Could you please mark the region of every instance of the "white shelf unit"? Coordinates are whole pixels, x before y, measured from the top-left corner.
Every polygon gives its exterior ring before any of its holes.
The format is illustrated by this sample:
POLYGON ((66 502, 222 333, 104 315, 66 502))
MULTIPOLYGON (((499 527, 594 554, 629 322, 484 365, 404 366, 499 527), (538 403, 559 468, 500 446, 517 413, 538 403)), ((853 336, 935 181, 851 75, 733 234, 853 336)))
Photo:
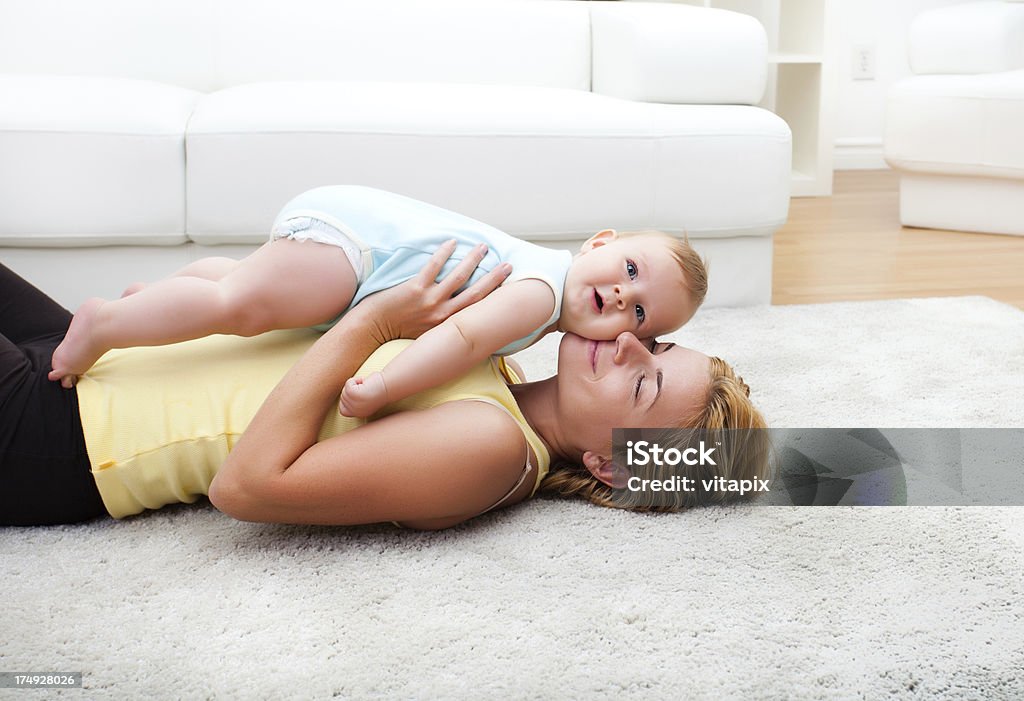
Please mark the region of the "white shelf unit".
POLYGON ((831 53, 831 0, 672 0, 681 3, 729 10, 754 16, 765 26, 769 44, 769 66, 767 87, 760 106, 775 112, 790 125, 793 133, 792 196, 826 196, 832 193, 834 120, 830 107, 835 103, 834 59, 831 53))

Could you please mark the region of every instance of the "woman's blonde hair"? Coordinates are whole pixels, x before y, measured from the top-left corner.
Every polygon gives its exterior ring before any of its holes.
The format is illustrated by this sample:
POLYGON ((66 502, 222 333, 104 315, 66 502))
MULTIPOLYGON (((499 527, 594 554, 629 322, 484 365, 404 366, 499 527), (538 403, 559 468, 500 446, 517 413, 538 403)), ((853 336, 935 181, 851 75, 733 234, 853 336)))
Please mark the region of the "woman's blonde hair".
POLYGON ((710 361, 710 380, 705 403, 695 416, 683 418, 678 427, 656 432, 650 439, 666 450, 677 445, 681 449, 695 444, 695 436, 699 435, 705 442, 716 445, 715 465, 694 465, 656 466, 652 463, 641 470, 632 467, 632 474, 642 479, 690 478, 693 490, 662 491, 613 489, 597 479, 582 465, 566 461, 554 465, 539 487, 539 492, 589 500, 597 505, 641 511, 676 511, 696 506, 747 499, 753 496, 753 491, 741 497, 737 492, 720 489, 704 489, 700 481, 721 477, 727 480, 769 479, 771 466, 771 446, 765 420, 749 398, 749 388, 727 362, 714 356, 710 361))

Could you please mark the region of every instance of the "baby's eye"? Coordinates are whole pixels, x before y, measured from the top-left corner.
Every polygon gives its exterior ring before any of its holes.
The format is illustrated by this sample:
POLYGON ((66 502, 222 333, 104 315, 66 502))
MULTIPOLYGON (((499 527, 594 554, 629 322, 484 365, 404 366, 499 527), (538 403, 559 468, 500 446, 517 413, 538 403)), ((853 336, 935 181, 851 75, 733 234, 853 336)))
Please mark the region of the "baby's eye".
POLYGON ((627 259, 626 263, 626 267, 627 273, 630 279, 635 279, 637 275, 638 270, 636 264, 631 260, 627 259))
POLYGON ((637 319, 639 324, 643 323, 646 317, 645 309, 640 305, 635 305, 635 311, 637 319))

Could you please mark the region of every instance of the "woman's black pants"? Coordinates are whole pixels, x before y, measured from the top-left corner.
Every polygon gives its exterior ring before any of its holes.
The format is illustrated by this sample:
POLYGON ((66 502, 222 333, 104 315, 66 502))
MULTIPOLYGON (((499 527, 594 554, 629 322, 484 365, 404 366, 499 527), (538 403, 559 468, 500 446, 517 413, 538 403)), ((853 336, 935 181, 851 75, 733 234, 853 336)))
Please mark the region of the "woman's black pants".
POLYGON ((46 525, 77 522, 106 514, 90 470, 79 412, 77 393, 47 379, 53 351, 64 337, 71 320, 71 313, 0 263, 0 525, 46 525))

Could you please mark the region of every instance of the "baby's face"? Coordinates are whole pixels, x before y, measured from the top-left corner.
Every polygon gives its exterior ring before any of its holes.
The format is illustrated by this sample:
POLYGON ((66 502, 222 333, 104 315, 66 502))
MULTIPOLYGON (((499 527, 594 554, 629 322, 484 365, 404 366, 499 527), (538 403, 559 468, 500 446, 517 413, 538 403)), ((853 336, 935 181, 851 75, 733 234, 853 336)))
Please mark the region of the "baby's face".
POLYGON ((567 276, 559 328, 593 340, 613 340, 624 331, 630 331, 640 338, 648 338, 677 329, 690 319, 696 309, 685 283, 684 274, 669 251, 666 241, 661 236, 643 235, 618 238, 611 232, 602 232, 587 242, 575 258, 567 276))

